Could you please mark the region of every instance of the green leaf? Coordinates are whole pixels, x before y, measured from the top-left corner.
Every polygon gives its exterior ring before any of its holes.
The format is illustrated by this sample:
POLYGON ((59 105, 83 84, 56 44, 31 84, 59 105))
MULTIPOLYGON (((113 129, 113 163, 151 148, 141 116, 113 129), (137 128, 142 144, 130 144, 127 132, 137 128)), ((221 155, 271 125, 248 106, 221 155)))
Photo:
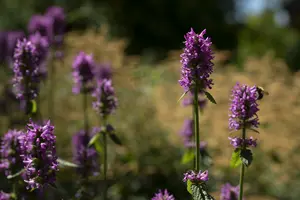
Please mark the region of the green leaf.
POLYGON ((191 162, 191 160, 192 162, 195 156, 194 152, 191 150, 187 150, 182 157, 181 162, 181 164, 187 164, 191 162))
POLYGON ((190 189, 191 188, 193 200, 216 200, 209 194, 208 194, 205 183, 201 183, 199 184, 191 184, 191 185, 190 189))
POLYGON ((94 135, 90 140, 88 144, 88 146, 91 146, 92 145, 99 139, 100 135, 99 133, 98 133, 94 135))
POLYGON ((184 97, 189 91, 190 90, 186 91, 185 91, 178 100, 177 103, 183 98, 184 98, 184 97))
POLYGON ((12 179, 22 174, 25 170, 23 168, 22 170, 12 175, 8 175, 7 178, 8 179, 12 179))
POLYGON ((239 148, 237 148, 237 150, 236 148, 232 154, 232 156, 230 162, 230 166, 231 168, 235 168, 239 166, 241 163, 242 165, 242 162, 240 158, 241 149, 239 148))
POLYGON ((112 141, 116 144, 118 145, 122 145, 122 143, 118 136, 114 133, 109 133, 109 136, 112 141))
POLYGON ((241 160, 244 165, 248 167, 251 165, 253 159, 253 155, 251 150, 249 149, 244 149, 242 150, 241 150, 240 154, 241 160))
POLYGON ((249 130, 251 130, 259 134, 259 131, 253 128, 249 128, 249 130))
POLYGON ((192 182, 189 180, 187 180, 187 190, 192 196, 192 189, 191 191, 192 182))
POLYGON ((31 113, 36 113, 37 111, 37 104, 35 100, 31 100, 31 113))
POLYGON ((213 104, 217 104, 214 98, 209 92, 205 91, 204 92, 206 96, 213 104))
POLYGON ((59 164, 66 167, 70 167, 79 168, 80 166, 71 162, 58 158, 57 160, 59 164))
POLYGON ((96 150, 99 154, 103 153, 103 150, 100 140, 96 140, 96 143, 95 141, 94 146, 96 150))

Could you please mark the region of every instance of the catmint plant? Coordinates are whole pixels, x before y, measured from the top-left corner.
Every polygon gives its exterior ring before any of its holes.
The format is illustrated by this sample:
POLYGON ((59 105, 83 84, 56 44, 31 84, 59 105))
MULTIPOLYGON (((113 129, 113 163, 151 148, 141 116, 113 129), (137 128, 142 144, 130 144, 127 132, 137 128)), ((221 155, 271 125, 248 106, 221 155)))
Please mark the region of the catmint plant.
POLYGON ((11 64, 13 69, 13 67, 14 55, 17 43, 18 43, 18 41, 23 39, 24 37, 25 39, 25 33, 22 31, 10 31, 6 33, 7 35, 7 52, 6 59, 10 66, 11 64))
POLYGON ((39 15, 33 15, 29 21, 28 26, 28 30, 30 34, 33 34, 38 32, 42 36, 47 37, 48 41, 51 42, 53 41, 53 24, 54 22, 52 18, 47 16, 39 15))
MULTIPOLYGON (((115 133, 115 131, 112 125, 108 124, 108 117, 113 113, 114 113, 117 107, 118 103, 116 96, 115 98, 115 93, 114 89, 112 85, 112 80, 110 79, 98 79, 97 81, 97 85, 92 95, 97 99, 93 102, 93 107, 99 116, 102 122, 102 131, 98 134, 102 134, 103 138, 103 172, 105 185, 104 188, 103 199, 106 200, 107 198, 107 134, 115 143, 120 144, 120 140, 118 138, 115 133)), ((96 135, 96 137, 98 136, 100 135, 96 135)))
POLYGON ((167 189, 163 190, 164 191, 160 190, 159 190, 151 200, 175 200, 174 196, 173 195, 169 193, 167 189))
POLYGON ((27 126, 27 130, 21 145, 22 151, 21 157, 25 166, 25 175, 24 179, 27 184, 27 189, 29 190, 40 189, 44 188, 47 184, 52 185, 56 182, 56 173, 58 170, 58 164, 56 152, 56 137, 54 134, 54 126, 50 124, 50 121, 49 121, 42 125, 36 124, 31 119, 27 126))
POLYGON ((230 143, 234 148, 231 162, 231 166, 235 167, 241 164, 240 178, 239 189, 239 200, 242 200, 243 196, 243 187, 245 170, 245 166, 248 167, 251 163, 253 158, 252 153, 250 147, 257 147, 257 141, 253 137, 247 138, 246 130, 254 130, 255 132, 259 132, 255 129, 259 127, 259 119, 257 113, 259 111, 258 104, 258 96, 257 87, 255 86, 242 85, 237 82, 232 91, 231 100, 230 112, 229 117, 229 129, 232 131, 237 131, 241 130, 241 137, 229 137, 230 143))
POLYGON ((238 200, 239 196, 239 190, 240 190, 239 186, 233 186, 229 183, 225 183, 227 184, 222 185, 221 189, 220 200, 238 200))

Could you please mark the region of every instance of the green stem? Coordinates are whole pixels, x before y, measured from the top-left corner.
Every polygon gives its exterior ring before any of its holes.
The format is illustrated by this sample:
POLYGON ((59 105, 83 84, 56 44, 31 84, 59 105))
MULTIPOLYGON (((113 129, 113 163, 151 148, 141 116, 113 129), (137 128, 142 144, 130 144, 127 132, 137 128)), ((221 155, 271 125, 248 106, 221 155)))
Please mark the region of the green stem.
MULTIPOLYGON (((243 188, 244 178, 245 170, 245 166, 242 162, 240 173, 240 180, 239 185, 240 187, 239 200, 242 200, 243 198, 243 188)), ((246 130, 245 125, 242 130, 242 139, 245 140, 246 136, 246 130)), ((245 145, 243 145, 242 150, 246 149, 245 148, 245 145)))
MULTIPOLYGON (((104 182, 103 199, 103 200, 107 200, 107 133, 105 133, 107 132, 103 133, 103 150, 104 148, 103 157, 103 166, 104 164, 103 168, 104 182)), ((105 128, 107 124, 106 123, 106 119, 103 119, 103 124, 105 128)))
POLYGON ((199 117, 198 100, 198 85, 196 82, 195 86, 194 97, 194 121, 196 141, 196 167, 195 165, 196 171, 198 171, 200 170, 200 141, 199 124, 199 117))

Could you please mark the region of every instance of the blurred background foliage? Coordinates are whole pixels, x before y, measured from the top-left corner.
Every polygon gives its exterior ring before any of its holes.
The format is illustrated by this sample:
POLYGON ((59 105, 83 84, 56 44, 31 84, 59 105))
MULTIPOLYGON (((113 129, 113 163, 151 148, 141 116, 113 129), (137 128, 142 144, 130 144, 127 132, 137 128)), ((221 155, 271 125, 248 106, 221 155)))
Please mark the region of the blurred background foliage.
MULTIPOLYGON (((98 62, 111 62, 114 70, 113 80, 121 106, 112 120, 125 145, 121 147, 110 146, 110 167, 109 175, 111 183, 110 198, 114 200, 147 200, 160 188, 167 188, 175 195, 176 199, 186 199, 188 195, 182 182, 182 173, 189 167, 179 164, 184 147, 178 133, 185 118, 190 116, 191 110, 181 107, 177 100, 183 90, 177 84, 180 68, 179 55, 183 46, 183 35, 192 27, 198 32, 205 28, 212 39, 216 53, 216 72, 213 76, 216 87, 211 91, 218 103, 217 107, 209 104, 201 117, 201 133, 208 144, 209 151, 214 161, 211 171, 210 188, 218 198, 221 183, 228 181, 235 185, 238 181, 237 170, 228 169, 231 150, 227 140, 228 133, 227 126, 229 92, 235 81, 261 85, 268 89, 270 95, 261 104, 261 118, 262 126, 259 137, 261 142, 260 147, 255 150, 255 159, 246 178, 246 192, 248 200, 296 200, 300 199, 299 149, 300 87, 299 65, 300 51, 300 3, 296 0, 259 0, 255 2, 264 2, 265 9, 258 13, 245 12, 245 0, 146 0, 142 1, 132 0, 26 0, 0 0, 0 30, 26 30, 28 21, 33 14, 42 13, 51 5, 63 6, 67 14, 67 30, 64 61, 55 63, 57 68, 55 110, 55 121, 59 156, 71 161, 71 136, 83 127, 82 121, 81 98, 72 94, 71 65, 74 56, 81 50, 93 54, 98 62)), ((1 131, 5 132, 9 126, 20 123, 18 102, 14 101, 11 93, 3 83, 0 102, 1 108, 1 131)), ((73 169, 60 169, 58 181, 69 193, 73 193, 76 177, 73 169)), ((47 118, 47 83, 41 93, 42 115, 47 118)), ((89 117, 95 127, 99 122, 91 108, 89 117)), ((5 188, 8 184, 3 180, 0 187, 5 188)), ((61 196, 55 190, 52 195, 61 196)), ((8 78, 6 70, 2 75, 8 78)))

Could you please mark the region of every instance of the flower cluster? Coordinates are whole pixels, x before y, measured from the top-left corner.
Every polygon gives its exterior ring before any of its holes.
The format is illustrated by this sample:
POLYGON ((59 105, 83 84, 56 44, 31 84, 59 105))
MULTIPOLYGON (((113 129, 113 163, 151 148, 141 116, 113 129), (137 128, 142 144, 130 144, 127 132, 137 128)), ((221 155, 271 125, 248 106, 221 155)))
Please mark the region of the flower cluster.
POLYGON ((92 55, 88 55, 83 52, 80 52, 76 57, 73 63, 73 78, 74 84, 73 89, 73 93, 78 94, 81 92, 87 92, 92 90, 93 89, 92 87, 94 78, 94 74, 93 72, 95 65, 92 55))
POLYGON ((38 53, 38 64, 42 63, 47 57, 49 49, 49 43, 46 37, 41 35, 39 32, 37 32, 29 36, 29 42, 30 40, 32 44, 35 45, 36 49, 38 53))
POLYGON ((0 152, 1 157, 0 160, 0 171, 4 170, 6 176, 14 174, 18 172, 23 168, 23 164, 22 159, 20 156, 22 152, 21 150, 21 146, 22 138, 25 134, 21 131, 13 130, 9 130, 4 136, 2 139, 1 143, 0 152))
POLYGON ((183 181, 186 182, 189 180, 194 183, 199 183, 208 181, 209 177, 208 179, 208 172, 207 170, 202 172, 201 170, 197 173, 192 170, 187 171, 189 172, 184 173, 184 176, 183 181))
POLYGON ((235 187, 230 184, 231 183, 227 183, 222 186, 221 191, 220 200, 238 200, 239 194, 239 186, 235 186, 235 187))
POLYGON ((48 41, 51 42, 52 42, 53 38, 53 24, 54 22, 52 18, 42 15, 33 15, 30 20, 28 25, 28 29, 29 33, 33 34, 34 33, 39 32, 42 36, 47 37, 48 41))
POLYGON ((13 82, 16 95, 18 99, 27 100, 31 100, 36 98, 38 91, 39 81, 39 77, 38 58, 38 54, 35 45, 32 44, 32 42, 25 39, 21 40, 23 41, 18 41, 17 46, 15 50, 14 57, 14 69, 13 67, 14 75, 13 82))
POLYGON ((96 111, 104 118, 114 112, 117 107, 117 99, 115 96, 115 94, 114 89, 112 85, 112 81, 109 79, 101 79, 103 80, 98 80, 96 89, 95 90, 93 93, 93 96, 96 97, 96 101, 93 102, 93 106, 96 111))
POLYGON ((230 109, 231 113, 229 116, 229 129, 234 130, 238 130, 244 127, 249 127, 258 128, 259 123, 257 115, 258 110, 259 111, 258 107, 257 98, 257 90, 256 86, 248 87, 250 86, 244 85, 240 85, 238 82, 234 87, 232 91, 232 97, 230 109))
POLYGON ((235 148, 239 148, 246 147, 244 148, 252 147, 256 147, 257 145, 257 139, 253 139, 253 137, 251 137, 248 139, 244 139, 237 137, 233 137, 235 138, 228 137, 229 141, 230 139, 230 144, 235 148))
POLYGON ((13 195, 6 193, 2 191, 0 191, 0 200, 10 200, 13 198, 11 196, 13 195))
POLYGON ((192 90, 193 85, 197 82, 202 89, 211 88, 213 84, 212 80, 210 76, 213 71, 213 66, 212 59, 213 59, 211 47, 212 44, 210 38, 204 38, 204 34, 207 32, 204 29, 200 34, 196 34, 193 29, 185 35, 185 43, 184 41, 185 46, 184 51, 181 55, 181 62, 182 66, 181 71, 181 78, 179 81, 180 85, 184 88, 185 91, 192 90))
POLYGON ((55 145, 56 143, 56 137, 54 134, 54 126, 51 125, 49 120, 42 126, 31 121, 27 125, 27 132, 25 136, 21 146, 23 154, 20 156, 22 157, 26 172, 25 181, 28 184, 27 189, 35 189, 42 188, 46 184, 53 184, 56 179, 56 173, 58 170, 58 164, 55 145))
POLYGON ((164 191, 159 190, 159 192, 155 194, 155 196, 151 199, 154 200, 175 200, 174 196, 172 195, 165 189, 164 191))
POLYGON ((111 79, 112 77, 112 70, 110 64, 105 64, 105 63, 103 64, 98 64, 96 68, 95 69, 95 75, 97 79, 98 80, 107 79, 111 79))
POLYGON ((86 134, 84 130, 81 130, 73 136, 72 140, 73 152, 73 158, 74 162, 80 166, 81 166, 78 170, 80 174, 84 177, 91 174, 96 176, 99 172, 99 170, 98 155, 96 151, 93 147, 88 147, 88 144, 91 138, 88 134, 86 134))
POLYGON ((16 46, 17 46, 18 41, 23 39, 24 37, 25 39, 25 33, 21 31, 11 31, 6 33, 7 35, 7 54, 6 56, 9 62, 12 62, 14 55, 16 46))

